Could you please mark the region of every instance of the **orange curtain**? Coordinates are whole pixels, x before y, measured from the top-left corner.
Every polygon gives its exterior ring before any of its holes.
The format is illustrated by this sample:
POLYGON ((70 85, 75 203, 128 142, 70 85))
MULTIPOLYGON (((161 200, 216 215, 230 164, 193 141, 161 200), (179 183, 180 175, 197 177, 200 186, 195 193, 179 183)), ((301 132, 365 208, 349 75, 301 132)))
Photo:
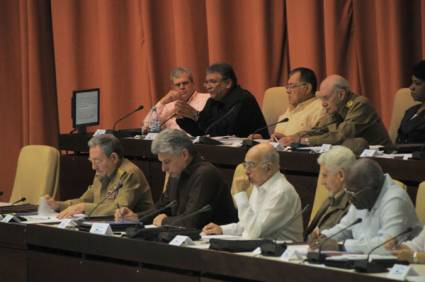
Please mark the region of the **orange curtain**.
POLYGON ((0 2, 0 32, 1 36, 0 45, 0 124, 1 136, 0 156, 2 160, 0 168, 0 190, 5 193, 0 199, 4 201, 9 199, 15 173, 17 157, 22 146, 28 144, 42 144, 57 145, 58 127, 58 109, 57 105, 51 22, 50 1, 43 1, 5 0, 0 2))
POLYGON ((71 131, 70 103, 73 90, 97 87, 101 89, 101 128, 111 128, 114 121, 141 104, 145 105, 145 110, 120 123, 119 128, 137 128, 148 110, 169 88, 169 70, 178 65, 187 66, 193 70, 198 90, 204 91, 202 84, 207 66, 212 62, 225 61, 234 66, 241 85, 251 91, 261 104, 264 90, 270 87, 285 84, 290 68, 306 66, 315 70, 320 80, 331 73, 338 73, 348 78, 354 91, 370 98, 386 123, 390 120, 393 97, 397 89, 409 85, 411 66, 425 56, 425 1, 417 0, 344 0, 154 0, 2 0, 0 4, 0 60, 1 128, 3 133, 1 155, 8 159, 1 166, 0 187, 10 187, 13 179, 17 155, 22 145, 33 143, 55 144, 59 126, 59 132, 71 131))

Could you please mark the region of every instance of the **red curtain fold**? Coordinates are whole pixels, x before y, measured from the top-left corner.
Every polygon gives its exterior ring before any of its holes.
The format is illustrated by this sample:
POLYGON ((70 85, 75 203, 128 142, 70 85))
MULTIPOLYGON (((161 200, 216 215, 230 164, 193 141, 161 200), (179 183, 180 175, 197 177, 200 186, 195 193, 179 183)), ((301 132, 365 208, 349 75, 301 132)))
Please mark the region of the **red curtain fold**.
POLYGON ((2 143, 0 147, 0 155, 3 159, 0 169, 0 191, 5 192, 0 201, 5 201, 9 199, 15 174, 17 157, 22 146, 29 144, 46 144, 56 146, 58 134, 58 110, 57 106, 52 32, 51 27, 51 10, 49 1, 24 1, 6 0, 0 2, 0 114, 2 138, 2 143))

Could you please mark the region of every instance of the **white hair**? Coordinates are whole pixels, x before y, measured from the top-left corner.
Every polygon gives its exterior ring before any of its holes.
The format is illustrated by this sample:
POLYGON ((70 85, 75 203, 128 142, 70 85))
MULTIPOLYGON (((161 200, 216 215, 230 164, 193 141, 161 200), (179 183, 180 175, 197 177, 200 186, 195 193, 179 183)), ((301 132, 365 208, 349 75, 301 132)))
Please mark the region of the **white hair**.
POLYGON ((341 170, 345 172, 356 160, 356 158, 354 154, 351 150, 346 147, 342 146, 334 146, 327 152, 323 153, 319 156, 318 161, 319 165, 325 165, 329 171, 334 174, 338 171, 341 170))

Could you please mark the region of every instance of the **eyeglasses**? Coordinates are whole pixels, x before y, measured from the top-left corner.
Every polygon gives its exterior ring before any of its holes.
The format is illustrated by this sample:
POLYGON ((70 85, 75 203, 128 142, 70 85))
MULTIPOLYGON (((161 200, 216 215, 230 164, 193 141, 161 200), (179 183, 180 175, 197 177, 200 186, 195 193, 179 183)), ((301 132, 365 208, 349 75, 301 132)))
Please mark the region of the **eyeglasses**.
POLYGON ((174 86, 177 87, 183 87, 188 85, 189 83, 190 85, 190 81, 181 81, 183 82, 175 83, 174 82, 174 86))
POLYGON ((223 81, 225 80, 223 79, 219 79, 217 80, 212 79, 204 81, 204 86, 212 85, 216 85, 222 82, 223 81))
POLYGON ((287 90, 292 90, 299 87, 303 86, 307 84, 306 82, 301 82, 299 83, 289 84, 286 86, 285 86, 287 90))
POLYGON ((349 199, 353 199, 357 197, 358 197, 358 195, 368 190, 372 190, 372 188, 366 187, 368 188, 364 188, 356 192, 350 191, 346 189, 348 188, 344 188, 345 193, 347 194, 349 199))
POLYGON ((242 163, 242 164, 244 168, 245 169, 249 169, 251 170, 257 167, 258 165, 268 163, 263 161, 261 162, 255 162, 249 161, 245 161, 243 162, 242 163))

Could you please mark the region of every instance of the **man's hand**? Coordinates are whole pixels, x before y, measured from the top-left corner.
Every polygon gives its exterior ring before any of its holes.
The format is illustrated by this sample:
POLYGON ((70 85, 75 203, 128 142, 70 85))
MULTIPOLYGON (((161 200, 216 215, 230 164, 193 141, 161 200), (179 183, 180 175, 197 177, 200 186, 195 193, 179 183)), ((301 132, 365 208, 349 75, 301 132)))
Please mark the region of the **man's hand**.
POLYGON ((165 105, 174 101, 179 100, 179 99, 181 96, 181 95, 178 91, 174 90, 170 90, 165 96, 161 98, 159 102, 164 105, 165 105))
POLYGON ((194 119, 197 112, 195 109, 185 102, 183 101, 177 101, 175 105, 176 113, 177 116, 180 116, 192 119, 194 119))
POLYGON ((203 227, 202 232, 203 234, 208 235, 219 235, 223 234, 222 228, 218 225, 213 223, 210 223, 203 227))
POLYGON ((166 218, 167 218, 167 215, 163 213, 158 215, 154 218, 153 223, 153 224, 157 226, 161 226, 162 225, 162 221, 166 218))
POLYGON ((398 259, 403 261, 407 261, 410 263, 414 262, 413 261, 413 251, 408 248, 405 248, 401 249, 392 251, 392 254, 396 256, 397 256, 398 259))
POLYGON ((309 244, 315 240, 318 240, 319 239, 321 235, 320 229, 321 228, 317 227, 308 235, 307 242, 309 244))
POLYGON ((231 194, 233 195, 237 193, 247 191, 251 185, 247 176, 240 176, 235 178, 233 184, 231 194))
POLYGON ((331 251, 335 251, 340 250, 340 248, 337 241, 332 239, 327 240, 329 238, 323 235, 320 235, 320 237, 316 239, 314 239, 309 242, 309 246, 311 250, 315 250, 321 248, 321 250, 331 251))
POLYGON ((57 217, 59 219, 68 218, 74 215, 75 214, 80 214, 84 212, 85 208, 85 204, 84 203, 80 203, 71 206, 61 212, 57 217))
POLYGON ((57 210, 59 208, 59 204, 49 195, 45 195, 44 198, 45 198, 48 205, 48 206, 54 210, 57 210))
POLYGON ((139 220, 137 214, 133 212, 133 211, 126 207, 122 207, 124 208, 119 208, 115 210, 115 216, 114 214, 115 220, 116 221, 121 221, 125 220, 132 221, 137 221, 139 220))
POLYGON ((274 132, 271 136, 270 140, 272 141, 270 142, 277 142, 282 138, 284 137, 284 134, 276 132, 274 132))
POLYGON ((246 138, 252 140, 257 139, 261 139, 263 138, 261 134, 251 134, 246 138))
POLYGON ((282 137, 283 138, 279 139, 279 143, 283 145, 284 146, 288 146, 293 143, 300 143, 300 137, 296 135, 292 135, 294 136, 290 136, 282 137))

